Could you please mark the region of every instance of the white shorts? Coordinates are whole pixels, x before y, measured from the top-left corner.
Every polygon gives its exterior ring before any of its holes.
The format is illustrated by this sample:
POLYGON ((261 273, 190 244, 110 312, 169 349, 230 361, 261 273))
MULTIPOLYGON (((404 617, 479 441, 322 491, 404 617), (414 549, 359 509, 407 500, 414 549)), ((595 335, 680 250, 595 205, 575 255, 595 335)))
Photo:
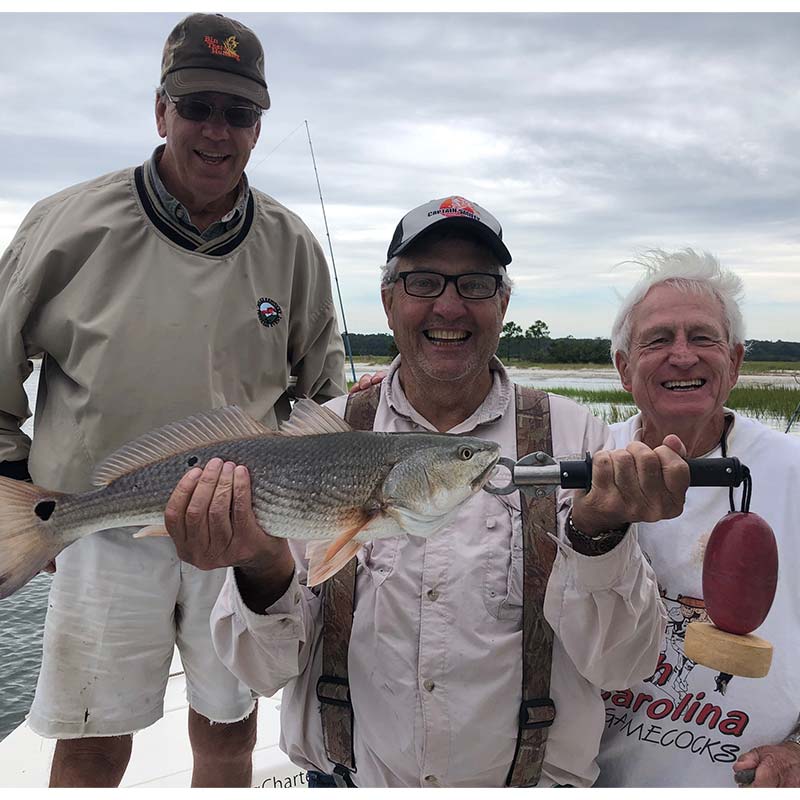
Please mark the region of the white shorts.
POLYGON ((89 535, 65 549, 57 558, 57 569, 51 588, 45 625, 42 666, 28 723, 42 737, 62 739, 130 734, 151 725, 163 715, 163 701, 174 647, 177 643, 185 672, 188 702, 195 711, 214 722, 235 722, 251 714, 255 695, 220 662, 213 649, 209 623, 210 613, 225 578, 226 569, 204 572, 178 560, 171 538, 132 539, 133 527, 89 535))

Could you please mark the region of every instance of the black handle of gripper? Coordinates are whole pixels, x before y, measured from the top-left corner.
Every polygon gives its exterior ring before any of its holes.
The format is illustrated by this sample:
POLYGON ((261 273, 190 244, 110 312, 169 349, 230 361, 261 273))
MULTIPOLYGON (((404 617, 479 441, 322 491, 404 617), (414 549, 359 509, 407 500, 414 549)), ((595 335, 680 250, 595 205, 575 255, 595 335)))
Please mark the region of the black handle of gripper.
MULTIPOLYGON (((690 472, 690 486, 701 486, 738 487, 749 472, 748 468, 740 462, 737 457, 722 458, 687 459, 690 472)), ((585 459, 581 461, 563 461, 559 463, 561 478, 561 487, 567 489, 583 489, 587 491, 591 488, 592 464, 591 455, 587 452, 585 459)))
POLYGON ((563 461, 559 462, 561 481, 561 487, 565 489, 583 489, 587 491, 591 490, 592 462, 591 454, 587 452, 584 461, 563 461))
POLYGON ((735 457, 727 457, 729 458, 687 459, 690 471, 690 486, 701 486, 712 487, 717 486, 738 487, 749 472, 748 468, 735 457))

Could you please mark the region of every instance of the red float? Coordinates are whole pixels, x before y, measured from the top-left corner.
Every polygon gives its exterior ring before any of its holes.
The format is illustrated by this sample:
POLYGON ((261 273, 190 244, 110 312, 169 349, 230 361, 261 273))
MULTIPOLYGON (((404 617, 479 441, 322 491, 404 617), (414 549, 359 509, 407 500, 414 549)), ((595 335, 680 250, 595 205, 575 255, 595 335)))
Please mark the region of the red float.
POLYGON ((731 512, 721 519, 712 531, 705 551, 702 582, 704 599, 708 616, 720 630, 739 635, 749 634, 763 622, 772 604, 776 589, 778 569, 778 552, 774 534, 768 523, 759 515, 751 512, 731 512))

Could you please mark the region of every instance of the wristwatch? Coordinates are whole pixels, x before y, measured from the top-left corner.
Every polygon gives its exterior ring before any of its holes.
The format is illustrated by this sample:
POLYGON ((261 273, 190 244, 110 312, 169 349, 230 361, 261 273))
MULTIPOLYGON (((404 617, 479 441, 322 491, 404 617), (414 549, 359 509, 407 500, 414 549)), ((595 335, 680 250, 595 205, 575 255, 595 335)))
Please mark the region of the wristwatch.
POLYGON ((629 528, 629 524, 617 529, 602 531, 594 535, 589 535, 581 531, 574 526, 571 510, 567 519, 566 534, 575 551, 587 556, 601 555, 611 551, 623 539, 629 528))

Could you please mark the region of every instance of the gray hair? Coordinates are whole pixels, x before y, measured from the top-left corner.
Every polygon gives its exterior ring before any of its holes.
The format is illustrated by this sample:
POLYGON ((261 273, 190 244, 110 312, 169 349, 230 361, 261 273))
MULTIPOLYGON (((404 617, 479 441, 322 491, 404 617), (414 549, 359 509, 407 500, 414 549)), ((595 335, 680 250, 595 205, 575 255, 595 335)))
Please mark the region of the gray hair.
POLYGON ((745 328, 740 306, 744 283, 735 273, 722 267, 714 256, 705 251, 698 253, 689 248, 671 253, 658 249, 648 251, 631 262, 641 265, 646 273, 624 299, 613 323, 611 338, 611 356, 614 361, 617 352, 629 354, 632 331, 632 315, 635 308, 653 287, 665 283, 687 293, 699 294, 715 298, 721 303, 729 347, 745 343, 745 328))

